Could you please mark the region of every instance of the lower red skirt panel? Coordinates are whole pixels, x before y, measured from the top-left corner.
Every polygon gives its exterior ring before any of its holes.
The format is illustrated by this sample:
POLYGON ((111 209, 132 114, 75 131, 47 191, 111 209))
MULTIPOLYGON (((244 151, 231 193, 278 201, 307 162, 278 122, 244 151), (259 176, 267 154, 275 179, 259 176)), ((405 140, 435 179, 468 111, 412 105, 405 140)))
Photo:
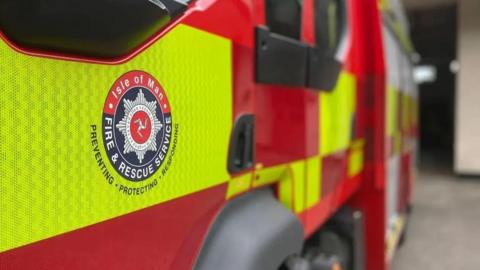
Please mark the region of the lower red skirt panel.
POLYGON ((96 269, 100 270, 153 269, 191 269, 204 238, 213 219, 225 201, 226 185, 222 185, 161 204, 64 234, 11 250, 0 253, 0 270, 40 269, 57 270, 96 269))

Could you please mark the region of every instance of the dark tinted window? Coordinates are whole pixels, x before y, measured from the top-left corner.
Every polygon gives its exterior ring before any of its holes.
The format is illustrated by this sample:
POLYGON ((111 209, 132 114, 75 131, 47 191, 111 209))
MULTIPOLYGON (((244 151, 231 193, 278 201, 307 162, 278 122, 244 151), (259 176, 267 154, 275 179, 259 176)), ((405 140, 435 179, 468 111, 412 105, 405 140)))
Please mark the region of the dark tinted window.
POLYGON ((151 37, 166 25, 174 18, 186 10, 190 0, 179 1, 169 0, 153 0, 149 1, 125 0, 0 0, 0 30, 14 43, 23 47, 51 52, 62 53, 105 59, 113 59, 121 57, 131 52, 151 37))
POLYGON ((265 0, 266 17, 266 21, 270 31, 279 34, 290 37, 296 39, 300 39, 301 21, 301 0, 265 0))

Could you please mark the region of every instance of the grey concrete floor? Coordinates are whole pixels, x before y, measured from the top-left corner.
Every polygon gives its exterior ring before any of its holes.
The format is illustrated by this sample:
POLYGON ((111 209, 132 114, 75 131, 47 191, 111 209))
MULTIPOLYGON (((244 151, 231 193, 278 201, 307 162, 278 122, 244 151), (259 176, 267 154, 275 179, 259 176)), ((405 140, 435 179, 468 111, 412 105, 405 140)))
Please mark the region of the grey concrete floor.
POLYGON ((480 178, 460 178, 447 171, 429 168, 420 170, 417 178, 414 201, 414 206, 407 230, 408 234, 405 244, 398 249, 394 257, 392 270, 448 270, 452 269, 465 270, 480 270, 480 178))

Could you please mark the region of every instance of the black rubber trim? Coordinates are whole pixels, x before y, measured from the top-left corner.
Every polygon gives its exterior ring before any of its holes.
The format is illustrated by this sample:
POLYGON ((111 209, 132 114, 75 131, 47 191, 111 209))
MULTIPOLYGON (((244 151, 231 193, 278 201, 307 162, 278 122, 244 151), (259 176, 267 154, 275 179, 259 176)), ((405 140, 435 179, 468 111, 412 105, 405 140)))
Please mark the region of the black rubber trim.
POLYGON ((228 169, 230 173, 236 173, 253 168, 254 151, 255 141, 255 117, 252 115, 243 115, 238 118, 233 129, 231 137, 229 152, 228 165, 228 169))
POLYGON ((298 87, 304 87, 317 90, 332 91, 336 86, 343 64, 341 58, 348 36, 348 19, 347 4, 345 0, 315 0, 315 20, 316 46, 309 46, 305 43, 286 36, 271 32, 269 28, 261 27, 256 27, 256 81, 260 83, 298 87), (332 4, 336 7, 335 12, 330 12, 332 4), (334 26, 329 25, 334 22, 334 26))
POLYGON ((175 0, 69 0, 0 0, 0 30, 15 44, 28 49, 32 49, 55 53, 59 53, 105 59, 119 58, 127 54, 139 46, 177 16, 186 10, 187 6, 175 0))
POLYGON ((327 91, 332 91, 336 85, 340 72, 342 68, 343 64, 338 61, 333 55, 325 53, 325 51, 318 48, 318 47, 309 48, 309 69, 307 86, 310 88, 322 90, 327 91))
POLYGON ((260 83, 282 85, 303 87, 306 85, 308 61, 308 45, 302 42, 285 36, 270 32, 267 27, 256 27, 256 81, 260 83))

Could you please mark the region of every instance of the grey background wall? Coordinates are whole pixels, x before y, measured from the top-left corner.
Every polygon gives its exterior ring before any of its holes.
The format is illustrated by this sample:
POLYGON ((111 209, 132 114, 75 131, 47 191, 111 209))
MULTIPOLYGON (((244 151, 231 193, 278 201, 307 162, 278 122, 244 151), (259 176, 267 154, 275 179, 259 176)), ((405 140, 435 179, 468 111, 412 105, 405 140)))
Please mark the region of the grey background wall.
POLYGON ((476 0, 463 0, 458 2, 458 57, 460 64, 460 70, 457 76, 455 128, 455 156, 454 167, 456 172, 460 174, 469 174, 480 175, 480 50, 480 1, 476 0))

